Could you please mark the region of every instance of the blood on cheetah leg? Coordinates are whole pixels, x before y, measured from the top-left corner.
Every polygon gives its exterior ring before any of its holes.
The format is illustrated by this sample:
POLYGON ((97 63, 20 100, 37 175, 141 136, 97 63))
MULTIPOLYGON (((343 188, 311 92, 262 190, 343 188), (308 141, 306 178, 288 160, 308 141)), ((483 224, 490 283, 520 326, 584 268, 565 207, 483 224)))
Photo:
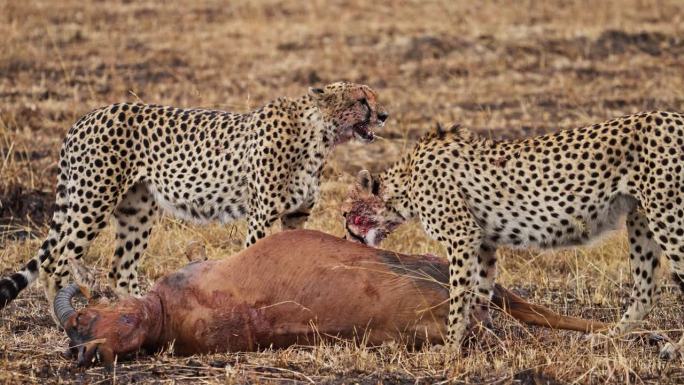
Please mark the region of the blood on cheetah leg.
POLYGON ((631 294, 629 306, 619 323, 610 331, 609 335, 619 335, 634 330, 641 322, 655 304, 657 295, 657 289, 654 275, 659 266, 662 249, 653 238, 653 234, 649 228, 649 222, 639 207, 627 215, 626 223, 630 250, 629 254, 633 283, 633 289, 631 294))
POLYGON ((108 275, 111 285, 119 295, 126 295, 141 296, 138 278, 137 266, 148 244, 149 237, 158 212, 157 204, 145 183, 139 182, 131 187, 124 195, 114 212, 116 231, 116 239, 115 252, 112 258, 112 266, 108 275))

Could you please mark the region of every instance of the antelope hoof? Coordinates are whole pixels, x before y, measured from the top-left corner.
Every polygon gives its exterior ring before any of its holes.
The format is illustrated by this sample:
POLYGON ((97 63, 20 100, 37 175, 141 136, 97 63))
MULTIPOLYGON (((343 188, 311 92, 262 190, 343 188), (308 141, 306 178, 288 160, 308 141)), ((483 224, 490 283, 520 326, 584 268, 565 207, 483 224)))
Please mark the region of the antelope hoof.
POLYGON ((682 354, 682 347, 677 344, 672 342, 667 342, 661 350, 659 356, 660 360, 669 361, 673 360, 682 354))

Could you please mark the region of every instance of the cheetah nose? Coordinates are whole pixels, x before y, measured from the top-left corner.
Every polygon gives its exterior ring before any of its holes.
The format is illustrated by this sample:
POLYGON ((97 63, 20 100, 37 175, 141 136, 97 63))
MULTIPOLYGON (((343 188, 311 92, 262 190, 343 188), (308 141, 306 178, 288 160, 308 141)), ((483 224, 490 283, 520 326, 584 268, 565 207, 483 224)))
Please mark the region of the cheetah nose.
POLYGON ((378 120, 382 122, 385 122, 387 119, 389 115, 387 112, 378 112, 377 115, 378 120))

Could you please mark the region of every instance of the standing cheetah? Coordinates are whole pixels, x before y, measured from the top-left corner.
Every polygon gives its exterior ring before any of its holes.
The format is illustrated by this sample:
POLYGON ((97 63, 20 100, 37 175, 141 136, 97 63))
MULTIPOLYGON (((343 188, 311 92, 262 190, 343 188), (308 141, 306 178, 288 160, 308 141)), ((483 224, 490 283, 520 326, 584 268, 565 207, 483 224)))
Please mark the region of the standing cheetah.
POLYGON ((48 300, 52 303, 56 290, 65 286, 69 277, 69 264, 85 255, 91 242, 113 214, 116 230, 116 245, 109 278, 118 293, 140 295, 136 268, 148 242, 154 219, 160 206, 177 217, 203 223, 211 221, 227 223, 246 216, 248 224, 247 247, 266 235, 265 230, 278 218, 286 229, 301 227, 319 196, 319 178, 324 161, 335 145, 355 137, 368 143, 374 139, 372 128, 383 125, 388 115, 378 103, 376 94, 370 87, 339 81, 322 88, 311 88, 307 94, 296 99, 280 98, 249 114, 137 104, 117 104, 95 110, 82 117, 68 132, 61 149, 55 211, 49 233, 36 256, 19 272, 0 280, 0 309, 40 275, 45 284, 48 300))
MULTIPOLYGON (((349 237, 361 242, 376 245, 397 226, 408 219, 418 217, 428 235, 445 245, 450 263, 450 306, 447 343, 457 346, 463 337, 471 308, 481 312, 488 302, 495 275, 495 248, 500 245, 547 248, 581 245, 617 226, 621 217, 625 214, 630 247, 630 260, 634 284, 629 306, 620 321, 610 332, 615 335, 630 331, 652 308, 656 291, 655 272, 661 265, 661 252, 671 261, 673 278, 684 292, 684 115, 670 112, 650 112, 626 116, 595 125, 522 140, 497 142, 483 138, 457 126, 446 132, 440 129, 422 138, 413 151, 375 179, 366 171, 361 172, 345 206, 346 227, 349 237)), ((677 344, 667 343, 661 352, 661 358, 672 359, 684 344, 684 336, 677 344)))

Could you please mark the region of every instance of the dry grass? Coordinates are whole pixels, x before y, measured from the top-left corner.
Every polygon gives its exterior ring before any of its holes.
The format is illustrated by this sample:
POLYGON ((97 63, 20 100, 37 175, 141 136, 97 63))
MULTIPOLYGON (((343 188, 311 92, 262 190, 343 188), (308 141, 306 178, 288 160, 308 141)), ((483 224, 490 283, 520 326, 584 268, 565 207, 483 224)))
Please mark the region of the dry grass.
MULTIPOLYGON (((511 137, 575 126, 649 108, 684 110, 684 78, 681 67, 684 50, 684 4, 676 0, 547 1, 483 2, 437 0, 392 2, 351 0, 295 2, 281 0, 216 2, 210 1, 163 4, 151 1, 0 1, 0 224, 7 227, 1 238, 0 273, 10 273, 35 252, 41 239, 31 238, 28 231, 45 234, 41 219, 53 190, 59 145, 70 124, 90 109, 113 102, 137 100, 165 104, 247 110, 279 95, 299 95, 310 85, 343 79, 366 83, 377 88, 392 115, 383 140, 367 146, 352 144, 338 148, 326 169, 322 198, 308 227, 341 235, 337 206, 352 175, 363 166, 378 171, 397 158, 423 132, 439 122, 457 121, 494 137, 511 137)), ((224 354, 180 359, 168 353, 120 364, 113 374, 98 368, 81 371, 59 356, 66 338, 52 326, 41 291, 33 287, 0 314, 0 382, 121 382, 142 381, 208 383, 461 383, 684 383, 683 362, 661 363, 655 346, 617 341, 606 350, 593 349, 578 334, 522 327, 499 316, 500 336, 492 346, 475 348, 465 357, 451 357, 425 351, 410 352, 398 345, 369 348, 344 343, 250 354, 224 354)), ((501 252, 500 283, 520 289, 529 298, 569 314, 616 320, 629 293, 630 278, 623 233, 591 248, 559 252, 501 252)), ((155 231, 142 270, 149 283, 184 264, 183 245, 194 239, 206 244, 209 257, 221 257, 239 250, 245 225, 197 227, 165 218, 155 231)), ((682 302, 668 282, 660 304, 650 317, 647 327, 668 332, 682 328, 682 302)), ((406 252, 442 252, 436 244, 428 240, 416 224, 405 226, 383 246, 406 252)), ((91 248, 87 259, 104 269, 112 252, 112 231, 106 231, 91 248)))

